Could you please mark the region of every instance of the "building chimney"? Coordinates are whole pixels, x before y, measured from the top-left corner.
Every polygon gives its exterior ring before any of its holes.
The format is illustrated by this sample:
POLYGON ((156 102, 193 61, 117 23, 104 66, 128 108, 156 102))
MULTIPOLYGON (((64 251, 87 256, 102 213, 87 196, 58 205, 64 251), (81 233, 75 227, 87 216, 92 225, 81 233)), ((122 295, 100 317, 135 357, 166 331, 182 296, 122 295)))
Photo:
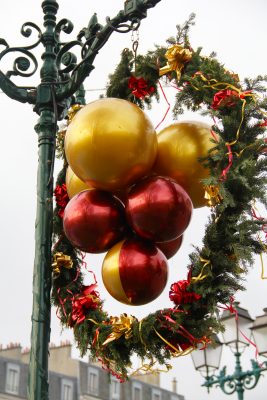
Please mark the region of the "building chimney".
POLYGON ((172 381, 172 391, 175 393, 177 393, 177 381, 175 377, 174 377, 172 381))

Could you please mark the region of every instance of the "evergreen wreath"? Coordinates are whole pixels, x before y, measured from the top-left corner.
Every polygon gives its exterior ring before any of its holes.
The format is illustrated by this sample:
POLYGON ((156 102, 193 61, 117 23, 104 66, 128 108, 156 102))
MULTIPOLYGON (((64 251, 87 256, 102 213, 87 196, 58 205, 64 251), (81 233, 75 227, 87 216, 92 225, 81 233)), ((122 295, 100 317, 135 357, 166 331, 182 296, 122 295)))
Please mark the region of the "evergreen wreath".
POLYGON ((208 157, 200 161, 210 170, 210 177, 203 182, 207 190, 211 212, 206 228, 202 248, 197 248, 189 255, 188 278, 171 285, 170 298, 173 302, 169 309, 158 310, 139 321, 134 317, 124 314, 119 317, 111 317, 103 308, 103 303, 96 289, 96 282, 84 287, 81 270, 84 263, 82 253, 73 247, 64 234, 62 223, 62 214, 68 201, 65 183, 65 176, 67 165, 62 144, 64 134, 58 133, 58 154, 64 161, 64 166, 58 176, 55 189, 56 203, 54 214, 53 283, 52 298, 62 325, 66 327, 72 327, 77 344, 82 356, 89 350, 92 356, 102 361, 104 367, 122 381, 127 378, 132 355, 136 353, 143 361, 143 370, 151 370, 156 362, 169 368, 168 360, 172 357, 183 355, 212 341, 212 335, 224 329, 218 318, 219 304, 233 311, 232 298, 236 291, 244 289, 241 283, 253 261, 253 255, 265 251, 264 243, 259 239, 259 233, 266 221, 252 216, 253 202, 259 201, 266 205, 266 178, 267 162, 265 136, 267 101, 262 95, 267 77, 258 76, 255 80, 247 79, 241 84, 237 75, 228 71, 216 59, 214 53, 207 57, 201 55, 201 47, 194 51, 190 46, 187 33, 194 22, 194 15, 181 27, 177 25, 177 37, 168 39, 165 47, 156 46, 155 50, 135 58, 132 50, 124 50, 116 70, 109 78, 106 96, 122 98, 137 103, 142 109, 146 105, 150 107, 152 97, 159 98, 157 87, 159 79, 159 69, 166 65, 165 54, 169 46, 181 46, 191 52, 191 60, 184 63, 181 77, 177 79, 176 71, 169 72, 168 79, 174 80, 178 89, 173 112, 175 117, 186 109, 200 112, 213 118, 214 146, 208 157), (144 78, 147 88, 153 87, 145 96, 135 96, 129 86, 134 60, 136 65, 135 76, 144 78))

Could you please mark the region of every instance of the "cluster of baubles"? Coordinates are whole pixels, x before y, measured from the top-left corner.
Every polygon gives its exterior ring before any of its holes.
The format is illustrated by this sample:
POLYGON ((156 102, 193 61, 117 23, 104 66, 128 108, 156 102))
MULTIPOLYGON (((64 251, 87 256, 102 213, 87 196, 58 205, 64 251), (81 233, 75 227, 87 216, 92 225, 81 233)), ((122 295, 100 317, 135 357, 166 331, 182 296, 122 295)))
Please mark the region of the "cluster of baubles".
POLYGON ((65 140, 65 153, 69 165, 66 177, 66 185, 70 201, 65 210, 63 218, 64 232, 72 244, 80 250, 91 253, 107 252, 102 265, 102 275, 104 284, 109 293, 120 302, 132 305, 141 305, 152 301, 160 295, 166 285, 168 272, 167 258, 172 257, 181 246, 182 236, 189 224, 193 207, 192 202, 197 207, 204 205, 204 189, 199 181, 208 174, 199 162, 199 158, 206 156, 211 146, 210 139, 210 128, 205 124, 193 122, 176 123, 166 128, 157 135, 152 124, 144 112, 135 105, 125 100, 110 98, 105 98, 90 103, 77 113, 68 127, 65 140))

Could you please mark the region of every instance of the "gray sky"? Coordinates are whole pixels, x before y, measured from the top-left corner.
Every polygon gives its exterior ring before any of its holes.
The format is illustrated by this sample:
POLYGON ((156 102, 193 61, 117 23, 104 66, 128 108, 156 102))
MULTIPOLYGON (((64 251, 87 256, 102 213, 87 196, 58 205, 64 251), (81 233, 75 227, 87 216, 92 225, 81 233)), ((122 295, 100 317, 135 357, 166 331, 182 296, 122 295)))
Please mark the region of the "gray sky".
MULTIPOLYGON (((1 132, 0 173, 1 190, 0 217, 1 224, 0 239, 1 262, 0 303, 1 326, 0 331, 0 343, 21 342, 24 347, 30 345, 32 290, 32 277, 34 237, 36 172, 37 160, 37 138, 33 128, 38 118, 29 105, 18 104, 0 93, 1 132)), ((156 7, 148 12, 148 18, 144 20, 139 32, 140 41, 139 50, 141 52, 153 47, 154 43, 164 44, 165 39, 176 33, 175 25, 185 21, 191 12, 196 12, 196 26, 191 29, 191 44, 193 48, 203 47, 203 54, 209 55, 213 49, 217 54, 218 58, 228 69, 238 73, 241 79, 267 73, 267 57, 265 48, 267 4, 265 0, 223 0, 188 0, 184 2, 176 0, 163 0, 156 7)), ((87 256, 88 267, 94 270, 98 277, 101 296, 106 299, 105 306, 113 316, 125 311, 141 317, 154 310, 170 305, 168 298, 168 290, 171 283, 180 279, 185 279, 188 255, 192 250, 192 245, 200 245, 204 228, 209 212, 207 208, 195 211, 181 250, 169 263, 170 275, 166 290, 155 302, 143 307, 127 307, 111 299, 101 284, 101 264, 102 256, 87 256)), ((9 0, 1 11, 0 20, 0 35, 12 46, 32 42, 20 36, 20 27, 26 20, 42 25, 41 1, 31 0, 9 0)), ((99 22, 104 24, 106 15, 113 16, 123 7, 123 0, 100 0, 96 1, 76 0, 75 3, 68 0, 59 0, 60 9, 58 14, 59 18, 67 17, 73 21, 75 26, 74 33, 65 40, 72 38, 85 26, 93 12, 98 12, 99 22)), ((176 375, 179 393, 184 394, 188 400, 222 399, 226 396, 214 388, 209 396, 201 386, 202 378, 194 370, 190 355, 173 361, 173 369, 167 374, 163 374, 161 380, 163 386, 170 389, 170 380, 176 375)), ((96 69, 85 83, 86 89, 103 88, 107 80, 107 75, 113 71, 122 49, 131 46, 131 35, 114 33, 108 44, 103 49, 95 63, 96 69)), ((267 280, 260 280, 260 260, 256 257, 254 267, 245 280, 246 291, 235 296, 242 306, 248 309, 253 317, 262 314, 262 308, 266 306, 266 290, 267 280)), ((53 309, 51 341, 55 343, 72 337, 70 330, 62 332, 53 309)), ((266 376, 260 380, 256 389, 246 393, 245 398, 249 400, 262 400, 266 398, 267 382, 266 376)), ((149 114, 155 126, 162 118, 167 108, 163 99, 149 114)), ((234 368, 229 349, 223 349, 222 365, 227 364, 229 374, 234 368)), ((250 368, 249 359, 254 357, 254 349, 247 349, 243 356, 243 368, 250 368)), ((24 81, 16 80, 22 85, 34 85, 38 80, 38 75, 24 81)), ((175 95, 175 88, 165 89, 170 102, 175 95)), ((89 101, 98 97, 101 92, 87 92, 89 101)), ((204 120, 200 115, 184 115, 183 119, 191 119, 204 120)), ((173 121, 170 112, 162 128, 173 121)), ((1 63, 0 67, 5 71, 6 63, 1 63)), ((267 257, 265 257, 265 268, 267 276, 267 257)))

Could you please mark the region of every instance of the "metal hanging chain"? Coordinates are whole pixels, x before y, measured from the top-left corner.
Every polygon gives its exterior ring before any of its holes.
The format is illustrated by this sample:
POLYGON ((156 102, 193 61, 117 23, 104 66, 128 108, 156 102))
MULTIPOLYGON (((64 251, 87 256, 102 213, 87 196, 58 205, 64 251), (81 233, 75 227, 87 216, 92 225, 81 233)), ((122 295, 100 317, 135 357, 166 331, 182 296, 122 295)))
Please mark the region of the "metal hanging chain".
POLYGON ((136 64, 137 52, 139 44, 139 31, 137 30, 132 30, 131 38, 132 44, 132 50, 134 54, 134 74, 136 74, 136 64))

